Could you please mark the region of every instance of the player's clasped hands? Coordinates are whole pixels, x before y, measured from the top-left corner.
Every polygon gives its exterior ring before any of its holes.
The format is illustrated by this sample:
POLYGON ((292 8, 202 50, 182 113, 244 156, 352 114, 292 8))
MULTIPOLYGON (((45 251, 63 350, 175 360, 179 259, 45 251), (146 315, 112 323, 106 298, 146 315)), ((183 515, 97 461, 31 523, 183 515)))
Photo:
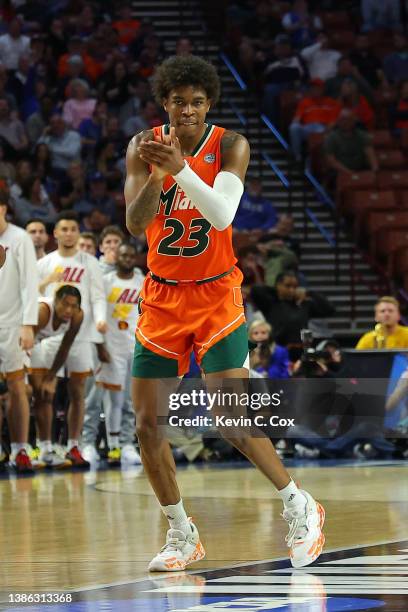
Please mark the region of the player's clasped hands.
POLYGON ((143 140, 139 143, 138 150, 141 159, 147 163, 160 169, 162 174, 168 174, 174 176, 184 168, 184 161, 181 150, 180 142, 175 133, 175 128, 171 127, 169 136, 164 136, 164 140, 143 140))

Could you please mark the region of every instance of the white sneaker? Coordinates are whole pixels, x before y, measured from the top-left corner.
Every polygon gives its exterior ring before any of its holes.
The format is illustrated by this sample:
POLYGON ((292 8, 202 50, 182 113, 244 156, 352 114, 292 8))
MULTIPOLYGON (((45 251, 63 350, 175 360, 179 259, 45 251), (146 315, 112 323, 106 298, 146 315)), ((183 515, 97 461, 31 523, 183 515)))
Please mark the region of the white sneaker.
POLYGON ((198 530, 194 524, 190 521, 191 529, 191 534, 186 535, 183 531, 175 529, 169 529, 167 533, 166 543, 158 554, 153 558, 148 567, 148 571, 169 572, 182 571, 189 565, 194 562, 201 560, 205 557, 205 551, 200 541, 198 530))
POLYGON ((289 532, 285 539, 290 550, 290 558, 293 567, 298 568, 306 566, 315 561, 321 553, 325 542, 325 537, 322 531, 325 517, 325 512, 321 504, 317 502, 305 491, 301 490, 307 501, 305 508, 301 510, 285 508, 282 515, 285 520, 289 523, 289 532))
POLYGON ((142 463, 140 456, 133 445, 129 444, 122 447, 121 452, 121 459, 122 463, 126 463, 128 465, 141 465, 142 463))
POLYGON ((60 456, 54 449, 50 451, 42 451, 39 457, 39 461, 44 462, 47 468, 62 469, 71 466, 71 462, 64 457, 60 456))
POLYGON ((88 462, 92 464, 94 464, 100 461, 100 458, 98 453, 94 445, 90 444, 87 444, 82 450, 82 457, 88 462))

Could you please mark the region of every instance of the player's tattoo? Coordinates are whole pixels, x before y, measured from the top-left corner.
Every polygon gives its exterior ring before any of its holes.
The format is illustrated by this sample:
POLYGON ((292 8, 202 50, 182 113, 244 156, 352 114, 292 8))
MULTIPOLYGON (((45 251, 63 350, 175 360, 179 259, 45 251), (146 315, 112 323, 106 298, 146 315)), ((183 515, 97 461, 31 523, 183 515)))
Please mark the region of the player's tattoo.
POLYGON ((147 183, 142 188, 137 196, 128 205, 126 211, 126 224, 128 228, 135 235, 142 233, 152 220, 157 211, 158 204, 160 197, 162 186, 162 181, 153 181, 149 179, 147 183))
MULTIPOLYGON (((146 182, 140 189, 135 197, 127 204, 126 211, 126 224, 130 232, 134 235, 138 235, 142 233, 149 224, 156 213, 162 187, 162 181, 155 179, 150 175, 146 174, 146 182)), ((128 147, 128 153, 135 162, 140 164, 140 160, 136 151, 141 140, 150 140, 154 138, 153 130, 147 130, 132 138, 128 147)))

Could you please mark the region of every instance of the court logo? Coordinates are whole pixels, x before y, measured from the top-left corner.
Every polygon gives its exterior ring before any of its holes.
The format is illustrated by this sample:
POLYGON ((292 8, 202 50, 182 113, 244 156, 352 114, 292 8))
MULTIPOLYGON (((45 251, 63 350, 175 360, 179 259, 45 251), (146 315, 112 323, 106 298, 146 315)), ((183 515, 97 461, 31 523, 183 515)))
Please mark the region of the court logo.
POLYGON ((214 153, 209 153, 204 156, 204 161, 209 164, 215 163, 216 157, 214 153))

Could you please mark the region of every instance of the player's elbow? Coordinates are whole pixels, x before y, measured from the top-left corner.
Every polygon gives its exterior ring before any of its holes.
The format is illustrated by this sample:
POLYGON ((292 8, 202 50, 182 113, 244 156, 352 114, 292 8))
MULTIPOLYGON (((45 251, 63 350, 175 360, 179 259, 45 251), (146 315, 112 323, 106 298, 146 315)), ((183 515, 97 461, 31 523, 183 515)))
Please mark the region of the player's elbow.
POLYGON ((127 217, 126 220, 126 227, 129 232, 132 236, 137 237, 144 232, 144 228, 127 217))

